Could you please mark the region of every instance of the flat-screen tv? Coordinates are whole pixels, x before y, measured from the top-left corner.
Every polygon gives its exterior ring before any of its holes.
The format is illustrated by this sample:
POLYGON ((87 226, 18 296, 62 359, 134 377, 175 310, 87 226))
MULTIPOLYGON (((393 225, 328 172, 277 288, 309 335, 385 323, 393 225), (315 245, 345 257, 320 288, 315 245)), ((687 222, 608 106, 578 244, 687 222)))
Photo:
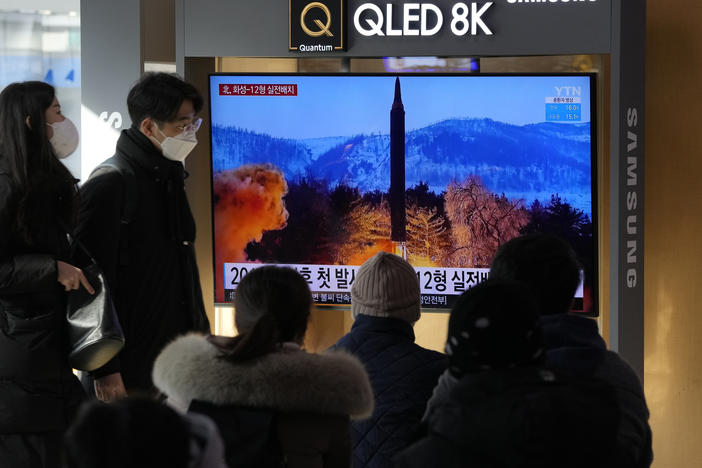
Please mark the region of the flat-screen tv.
POLYGON ((229 303, 241 278, 254 268, 268 264, 290 265, 307 278, 316 304, 337 306, 350 305, 351 287, 360 264, 381 250, 404 256, 415 268, 421 285, 423 307, 448 309, 462 292, 487 278, 491 261, 499 245, 523 233, 546 232, 562 235, 576 249, 583 266, 582 279, 573 310, 596 316, 597 266, 595 209, 595 173, 594 76, 590 74, 543 75, 333 74, 212 74, 210 84, 215 303, 229 303))

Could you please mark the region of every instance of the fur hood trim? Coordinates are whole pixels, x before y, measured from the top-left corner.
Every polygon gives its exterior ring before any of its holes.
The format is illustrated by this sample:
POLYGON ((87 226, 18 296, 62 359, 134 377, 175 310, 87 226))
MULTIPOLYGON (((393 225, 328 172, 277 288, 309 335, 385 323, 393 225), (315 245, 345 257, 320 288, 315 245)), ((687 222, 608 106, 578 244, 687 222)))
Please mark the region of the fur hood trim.
POLYGON ((301 351, 283 351, 272 353, 246 363, 233 363, 218 358, 221 354, 203 335, 190 334, 178 338, 165 347, 156 360, 153 369, 153 383, 176 406, 187 408, 192 400, 200 400, 219 405, 233 405, 266 408, 281 411, 294 411, 348 415, 353 419, 369 418, 373 410, 373 393, 366 370, 357 358, 343 351, 329 351, 322 354, 312 354, 301 351))

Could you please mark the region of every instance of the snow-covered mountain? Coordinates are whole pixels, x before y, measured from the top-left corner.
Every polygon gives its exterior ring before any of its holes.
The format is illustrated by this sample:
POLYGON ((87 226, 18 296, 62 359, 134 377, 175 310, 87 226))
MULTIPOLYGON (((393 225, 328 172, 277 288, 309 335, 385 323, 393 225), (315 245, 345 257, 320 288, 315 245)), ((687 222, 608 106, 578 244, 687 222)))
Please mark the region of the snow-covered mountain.
MULTIPOLYGON (((486 119, 450 119, 406 133, 406 185, 410 187, 422 181, 439 194, 451 180, 463 181, 470 174, 479 175, 488 188, 512 198, 525 198, 528 203, 535 199, 546 201, 556 193, 590 215, 590 184, 591 176, 590 123, 568 124, 544 123, 518 126, 486 119)), ((389 134, 377 134, 297 140, 277 138, 236 128, 214 126, 213 131, 213 149, 214 171, 229 169, 246 163, 269 162, 281 168, 290 181, 305 175, 326 180, 333 186, 343 182, 364 191, 388 191, 390 178, 389 134)))

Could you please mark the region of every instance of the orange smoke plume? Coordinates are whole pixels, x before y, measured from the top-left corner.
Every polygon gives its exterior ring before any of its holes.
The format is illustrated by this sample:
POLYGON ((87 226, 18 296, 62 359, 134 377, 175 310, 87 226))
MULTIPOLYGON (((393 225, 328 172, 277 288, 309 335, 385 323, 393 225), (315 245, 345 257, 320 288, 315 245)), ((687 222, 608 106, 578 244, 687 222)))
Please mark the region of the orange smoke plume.
MULTIPOLYGON (((246 260, 245 248, 250 241, 260 241, 265 231, 285 228, 288 215, 283 198, 289 192, 283 173, 275 166, 268 164, 251 164, 215 174, 213 182, 215 231, 216 259, 218 266, 225 262, 238 262, 246 260)), ((217 297, 223 297, 223 280, 220 276, 217 281, 217 297)), ((218 277, 223 272, 217 271, 218 277)))

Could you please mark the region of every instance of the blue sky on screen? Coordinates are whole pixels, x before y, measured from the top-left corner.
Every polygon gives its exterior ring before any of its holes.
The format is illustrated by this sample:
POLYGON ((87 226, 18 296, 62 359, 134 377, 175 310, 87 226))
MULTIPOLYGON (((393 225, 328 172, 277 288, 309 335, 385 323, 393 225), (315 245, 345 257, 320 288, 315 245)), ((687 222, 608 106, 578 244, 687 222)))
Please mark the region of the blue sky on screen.
MULTIPOLYGON (((389 134, 389 112, 393 100, 395 76, 235 76, 213 75, 211 79, 212 124, 238 127, 280 138, 301 139, 376 133, 389 134), (219 83, 224 84, 298 84, 298 96, 218 96, 219 83)), ((558 96, 556 88, 571 87, 581 88, 582 122, 590 122, 590 99, 589 78, 585 76, 520 76, 402 76, 401 80, 402 94, 406 115, 406 130, 411 131, 449 118, 486 118, 517 125, 545 122, 545 98, 558 96)))

